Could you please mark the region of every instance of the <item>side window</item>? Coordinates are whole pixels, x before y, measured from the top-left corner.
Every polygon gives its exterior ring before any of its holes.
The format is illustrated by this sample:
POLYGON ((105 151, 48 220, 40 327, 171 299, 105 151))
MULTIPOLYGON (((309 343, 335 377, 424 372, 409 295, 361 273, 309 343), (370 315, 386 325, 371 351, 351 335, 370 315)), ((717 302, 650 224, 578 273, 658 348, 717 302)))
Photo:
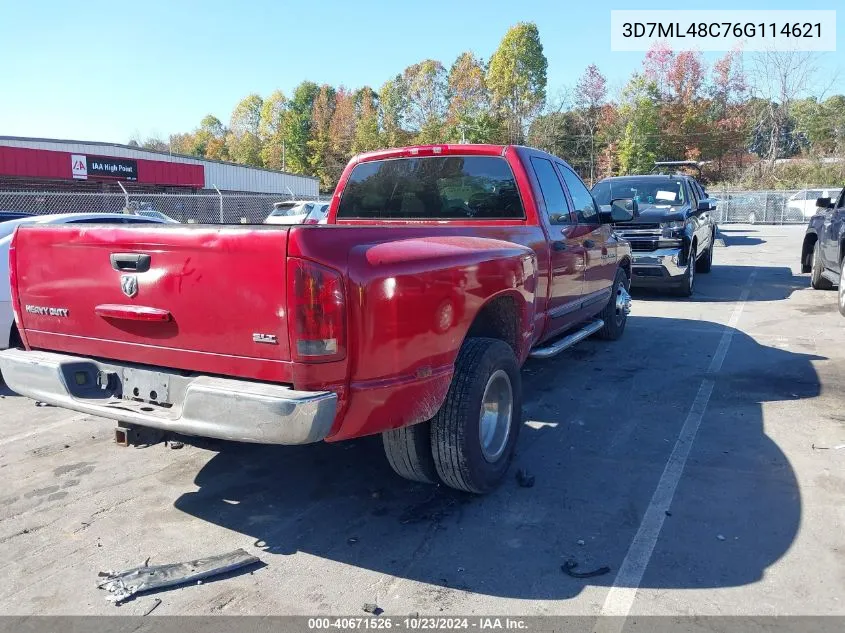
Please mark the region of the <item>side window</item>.
POLYGON ((691 196, 690 198, 691 202, 691 208, 695 211, 698 206, 698 202, 702 198, 696 185, 695 187, 694 181, 687 181, 689 188, 691 196))
POLYGON ((843 188, 843 189, 840 193, 838 198, 838 202, 836 204, 836 208, 839 209, 845 209, 845 188, 843 188))
POLYGON ((574 204, 579 223, 584 223, 589 224, 598 223, 598 210, 592 195, 578 176, 570 169, 562 164, 558 163, 558 167, 566 184, 574 204))
POLYGON ((546 211, 551 225, 570 224, 569 207, 559 179, 551 162, 545 159, 533 157, 531 162, 540 185, 541 192, 545 202, 546 211))
POLYGON ((124 219, 114 219, 110 218, 105 220, 100 218, 86 218, 82 219, 72 220, 66 223, 71 224, 101 224, 106 223, 110 224, 119 223, 124 223, 124 219))

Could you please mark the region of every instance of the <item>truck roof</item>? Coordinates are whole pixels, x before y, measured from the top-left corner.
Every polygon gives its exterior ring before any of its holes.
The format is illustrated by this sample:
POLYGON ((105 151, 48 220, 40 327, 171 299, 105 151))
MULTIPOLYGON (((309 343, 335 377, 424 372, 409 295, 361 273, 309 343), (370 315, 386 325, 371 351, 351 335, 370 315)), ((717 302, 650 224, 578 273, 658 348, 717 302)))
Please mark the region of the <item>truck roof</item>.
POLYGON ((393 148, 363 153, 356 156, 352 161, 357 162, 364 162, 368 161, 419 156, 452 155, 476 155, 499 156, 503 155, 509 146, 505 145, 481 144, 438 144, 436 145, 421 145, 393 148))

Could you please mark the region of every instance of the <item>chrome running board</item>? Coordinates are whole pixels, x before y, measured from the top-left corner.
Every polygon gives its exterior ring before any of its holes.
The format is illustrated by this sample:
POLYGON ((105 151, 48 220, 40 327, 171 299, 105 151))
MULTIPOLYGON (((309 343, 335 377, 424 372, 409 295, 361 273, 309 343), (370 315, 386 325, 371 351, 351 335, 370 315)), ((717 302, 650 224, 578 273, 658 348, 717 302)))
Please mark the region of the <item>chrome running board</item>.
POLYGON ((530 352, 529 357, 534 358, 543 359, 553 357, 572 346, 581 341, 602 328, 604 324, 603 320, 598 319, 588 323, 580 329, 559 339, 553 343, 544 347, 536 348, 530 352))

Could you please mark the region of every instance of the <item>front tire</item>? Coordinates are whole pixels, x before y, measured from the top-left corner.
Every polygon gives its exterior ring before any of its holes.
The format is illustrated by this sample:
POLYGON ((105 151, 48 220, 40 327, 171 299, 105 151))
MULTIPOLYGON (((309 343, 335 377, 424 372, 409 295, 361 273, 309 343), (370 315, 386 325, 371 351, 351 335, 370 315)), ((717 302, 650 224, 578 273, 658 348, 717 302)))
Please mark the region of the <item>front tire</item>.
POLYGON ((630 307, 631 298, 628 293, 630 282, 624 269, 617 269, 611 296, 607 304, 598 317, 604 321, 604 326, 596 333, 596 337, 607 340, 618 340, 624 332, 630 307))
POLYGON ((512 459, 521 425, 522 387, 518 363, 512 348, 501 340, 487 338, 469 338, 464 343, 457 358, 454 375, 445 401, 431 422, 431 446, 436 470, 443 483, 458 490, 480 494, 488 492, 497 486, 505 475, 512 459))
POLYGON ((838 287, 838 305, 840 313, 845 318, 845 258, 844 256, 840 264, 840 277, 838 287))
POLYGON ((835 285, 822 275, 825 269, 821 256, 821 246, 818 240, 814 245, 812 264, 810 284, 813 289, 820 290, 832 290, 835 285))
POLYGON ((710 245, 704 255, 696 261, 696 272, 705 274, 711 272, 714 253, 715 239, 715 233, 711 237, 710 245))
POLYGON ((695 245, 691 245, 688 259, 687 269, 685 273, 682 277, 682 285, 674 291, 676 295, 683 297, 690 297, 693 295, 696 275, 697 262, 696 257, 697 254, 695 245))

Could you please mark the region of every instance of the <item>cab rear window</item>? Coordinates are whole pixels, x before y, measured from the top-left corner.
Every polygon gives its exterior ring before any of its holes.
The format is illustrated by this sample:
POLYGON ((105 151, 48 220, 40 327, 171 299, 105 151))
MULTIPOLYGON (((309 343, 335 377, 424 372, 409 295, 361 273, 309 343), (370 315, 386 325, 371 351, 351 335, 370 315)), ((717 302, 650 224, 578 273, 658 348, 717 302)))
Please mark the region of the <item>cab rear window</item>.
POLYGON ((524 211, 512 171, 505 159, 493 156, 436 156, 393 159, 360 163, 353 170, 343 190, 337 213, 339 219, 364 219, 368 218, 414 220, 487 219, 524 219, 524 211))

